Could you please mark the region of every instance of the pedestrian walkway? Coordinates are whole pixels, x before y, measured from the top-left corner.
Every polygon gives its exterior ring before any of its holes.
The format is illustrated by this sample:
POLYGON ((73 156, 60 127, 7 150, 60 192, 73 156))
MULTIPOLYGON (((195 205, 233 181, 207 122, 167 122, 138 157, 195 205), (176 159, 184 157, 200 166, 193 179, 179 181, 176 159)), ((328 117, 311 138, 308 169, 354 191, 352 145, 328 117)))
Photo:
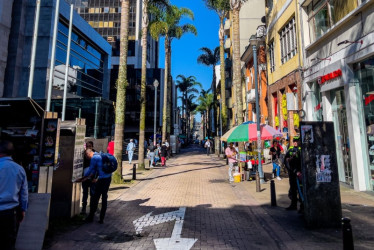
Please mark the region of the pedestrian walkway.
MULTIPOLYGON (((101 225, 96 222, 83 225, 71 231, 56 237, 49 249, 157 249, 191 249, 225 249, 342 249, 340 230, 333 229, 314 231, 308 230, 303 227, 302 219, 297 213, 285 211, 282 207, 272 208, 268 206, 270 198, 267 184, 263 185, 264 191, 260 193, 255 193, 255 186, 253 182, 243 182, 229 185, 227 178, 227 167, 224 161, 213 155, 207 157, 203 148, 190 148, 168 161, 167 168, 156 168, 146 177, 136 185, 124 190, 113 200, 109 202, 105 223, 101 225)), ((283 193, 287 186, 288 180, 284 179, 277 184, 278 205, 286 207, 288 203, 283 193)), ((372 247, 371 231, 365 234, 366 239, 360 239, 360 247, 372 247)), ((369 205, 361 212, 367 212, 366 217, 371 217, 373 210, 373 206, 369 205)), ((360 225, 370 230, 372 222, 360 221, 360 225)), ((353 206, 353 212, 359 206, 353 206)))

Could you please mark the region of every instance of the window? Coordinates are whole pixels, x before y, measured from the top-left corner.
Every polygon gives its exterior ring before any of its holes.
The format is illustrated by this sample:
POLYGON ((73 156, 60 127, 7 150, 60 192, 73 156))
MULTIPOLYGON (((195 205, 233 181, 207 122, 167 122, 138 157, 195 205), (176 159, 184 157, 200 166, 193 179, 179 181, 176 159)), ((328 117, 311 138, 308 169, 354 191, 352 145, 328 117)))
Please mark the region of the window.
POLYGON ((269 48, 269 55, 270 61, 269 59, 270 63, 270 72, 274 72, 275 70, 275 65, 274 50, 274 41, 272 41, 271 43, 270 41, 269 48))
POLYGON ((332 26, 357 7, 357 0, 313 0, 307 7, 308 18, 310 37, 312 42, 316 40, 327 32, 332 26))
POLYGON ((295 18, 294 16, 291 21, 286 24, 284 28, 280 31, 280 35, 281 55, 281 60, 282 64, 283 64, 296 55, 297 51, 296 31, 296 27, 295 18))

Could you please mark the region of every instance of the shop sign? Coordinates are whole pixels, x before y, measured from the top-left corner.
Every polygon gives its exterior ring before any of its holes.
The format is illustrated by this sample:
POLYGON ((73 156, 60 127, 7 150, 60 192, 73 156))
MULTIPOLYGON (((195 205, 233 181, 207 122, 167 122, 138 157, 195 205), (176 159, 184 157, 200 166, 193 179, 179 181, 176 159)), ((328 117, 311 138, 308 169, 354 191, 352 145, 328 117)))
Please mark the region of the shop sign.
POLYGON ((325 83, 326 82, 342 76, 342 72, 341 69, 339 69, 335 71, 322 76, 318 78, 318 84, 320 84, 320 85, 325 83))

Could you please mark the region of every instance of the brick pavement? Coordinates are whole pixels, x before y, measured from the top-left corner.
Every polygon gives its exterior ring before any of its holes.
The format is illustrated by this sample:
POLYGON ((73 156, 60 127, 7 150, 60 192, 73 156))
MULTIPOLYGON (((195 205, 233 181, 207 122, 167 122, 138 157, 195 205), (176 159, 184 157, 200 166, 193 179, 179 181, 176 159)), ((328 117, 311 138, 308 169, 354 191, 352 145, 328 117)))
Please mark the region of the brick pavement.
MULTIPOLYGON (((184 239, 197 239, 192 249, 313 249, 328 247, 334 249, 341 248, 340 232, 332 236, 330 230, 323 238, 317 238, 324 233, 314 233, 303 228, 301 220, 297 214, 290 215, 283 208, 271 209, 266 204, 266 191, 257 194, 252 182, 244 182, 230 185, 227 180, 227 168, 223 161, 214 156, 205 156, 201 148, 188 149, 167 162, 167 168, 156 168, 146 177, 136 185, 121 191, 114 200, 109 202, 105 224, 101 225, 96 222, 84 225, 69 232, 56 237, 50 249, 155 249, 154 239, 167 238, 173 237, 178 234, 175 220, 149 226, 150 222, 156 223, 166 219, 159 215, 176 211, 182 207, 187 207, 183 218, 177 218, 178 223, 182 224, 181 239, 175 240, 178 242, 184 239), (143 216, 143 231, 138 235, 136 234, 133 222, 143 216)), ((281 192, 277 194, 283 199, 281 192)), ((169 247, 168 249, 178 249, 169 247)))

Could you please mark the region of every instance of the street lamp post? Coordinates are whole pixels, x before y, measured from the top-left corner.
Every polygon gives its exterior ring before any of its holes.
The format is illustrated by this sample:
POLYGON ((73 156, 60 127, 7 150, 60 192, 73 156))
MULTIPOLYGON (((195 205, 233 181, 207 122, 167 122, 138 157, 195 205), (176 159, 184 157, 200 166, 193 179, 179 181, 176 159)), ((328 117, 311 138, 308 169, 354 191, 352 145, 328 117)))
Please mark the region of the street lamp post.
POLYGON ((220 145, 219 150, 220 148, 220 154, 224 153, 223 152, 222 145, 222 139, 221 141, 222 135, 222 101, 220 98, 219 102, 220 112, 220 145))
POLYGON ((155 91, 154 109, 154 146, 156 146, 156 129, 157 113, 157 88, 159 85, 159 83, 157 79, 155 79, 153 83, 153 84, 155 91))
POLYGON ((257 55, 257 46, 260 40, 254 35, 252 35, 249 41, 252 46, 253 52, 254 71, 256 72, 254 73, 255 79, 255 87, 256 107, 256 113, 257 133, 257 138, 258 158, 258 170, 261 184, 264 183, 264 175, 262 167, 261 150, 261 137, 260 122, 261 122, 259 106, 259 97, 258 86, 258 82, 257 55))

